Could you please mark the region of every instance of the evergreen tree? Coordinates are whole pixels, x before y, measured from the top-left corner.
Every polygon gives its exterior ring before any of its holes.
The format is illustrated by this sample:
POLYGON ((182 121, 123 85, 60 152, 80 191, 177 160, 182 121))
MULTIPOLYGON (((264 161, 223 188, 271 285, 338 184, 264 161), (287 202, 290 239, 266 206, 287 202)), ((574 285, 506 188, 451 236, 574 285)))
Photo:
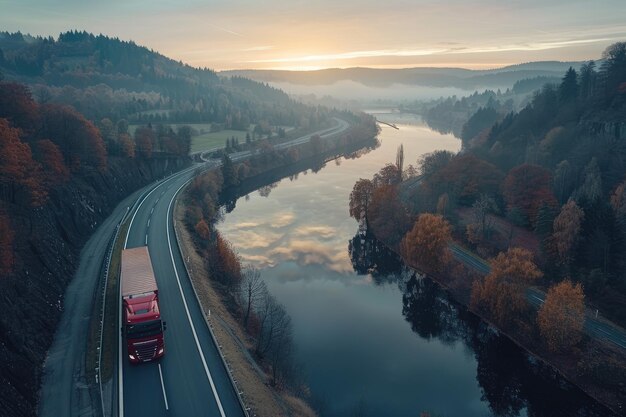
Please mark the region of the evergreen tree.
POLYGON ((577 74, 575 70, 571 67, 570 67, 563 78, 561 83, 559 87, 559 95, 560 103, 563 104, 575 101, 578 96, 578 88, 577 74))

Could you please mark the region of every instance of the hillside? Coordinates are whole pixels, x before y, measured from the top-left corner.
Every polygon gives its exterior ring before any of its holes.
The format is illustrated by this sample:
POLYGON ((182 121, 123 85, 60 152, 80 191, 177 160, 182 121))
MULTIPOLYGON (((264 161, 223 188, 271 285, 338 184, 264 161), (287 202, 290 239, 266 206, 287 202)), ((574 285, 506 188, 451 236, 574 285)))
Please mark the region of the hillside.
POLYGON ((316 124, 321 121, 318 109, 306 106, 292 100, 282 91, 241 77, 220 78, 210 69, 193 67, 173 60, 132 42, 84 32, 73 31, 59 34, 58 39, 29 36, 19 33, 0 32, 0 72, 4 79, 29 84, 38 102, 44 103, 49 101, 72 105, 93 121, 108 118, 115 122, 122 118, 132 123, 164 122, 173 123, 219 123, 225 128, 246 129, 249 124, 265 121, 270 125, 298 126, 311 123, 316 124))
POLYGON ((42 366, 64 308, 64 293, 77 268, 81 249, 91 234, 123 198, 144 185, 187 165, 193 129, 184 123, 205 123, 215 130, 230 129, 247 130, 253 123, 261 135, 278 125, 308 129, 325 123, 330 113, 326 109, 307 106, 293 101, 281 91, 253 81, 237 77, 225 80, 218 78, 213 71, 189 67, 133 43, 82 32, 67 32, 55 39, 0 32, 0 277, 0 415, 35 416, 42 366), (145 124, 130 129, 128 123, 145 124))
POLYGON ((329 69, 310 71, 256 70, 237 70, 220 72, 218 76, 241 76, 264 82, 286 82, 294 84, 315 85, 328 85, 343 81, 353 81, 367 86, 378 87, 386 87, 394 84, 415 85, 430 87, 455 87, 465 89, 474 89, 484 87, 510 87, 518 81, 524 79, 538 77, 558 77, 571 66, 578 69, 582 62, 568 62, 546 61, 520 64, 497 69, 483 70, 472 70, 460 68, 416 68, 394 69, 361 68, 329 69))

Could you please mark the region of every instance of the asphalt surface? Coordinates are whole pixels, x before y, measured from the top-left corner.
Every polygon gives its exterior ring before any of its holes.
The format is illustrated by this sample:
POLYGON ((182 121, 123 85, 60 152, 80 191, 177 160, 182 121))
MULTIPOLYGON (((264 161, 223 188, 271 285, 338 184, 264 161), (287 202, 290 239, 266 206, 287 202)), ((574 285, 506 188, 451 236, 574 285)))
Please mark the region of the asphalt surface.
MULTIPOLYGON (((65 294, 63 314, 45 364, 38 414, 43 417, 72 416, 91 416, 100 414, 94 407, 84 376, 86 337, 91 316, 100 312, 93 310, 92 302, 108 243, 117 225, 129 207, 138 208, 128 236, 128 247, 149 245, 160 294, 160 302, 167 328, 165 335, 165 355, 160 362, 131 366, 124 356, 119 363, 120 387, 115 398, 120 397, 121 409, 119 414, 136 417, 147 416, 239 416, 244 415, 217 350, 214 345, 194 294, 176 244, 171 216, 171 206, 177 190, 196 174, 197 170, 219 167, 218 160, 195 166, 138 190, 120 203, 109 217, 102 222, 83 248, 78 269, 65 294)), ((278 149, 305 143, 316 133, 324 137, 341 132, 349 127, 349 123, 336 118, 336 125, 276 146, 278 149)), ((235 162, 252 156, 252 150, 229 155, 235 162)))
MULTIPOLYGON (((584 326, 584 330, 586 334, 593 338, 606 341, 626 350, 626 332, 600 316, 599 318, 595 318, 595 313, 587 308, 584 326)), ((454 257, 468 266, 481 273, 487 275, 490 271, 490 267, 487 261, 468 251, 455 244, 451 244, 449 247, 454 257)), ((526 292, 526 296, 527 300, 534 308, 539 309, 545 300, 545 293, 541 290, 534 287, 529 287, 526 292)))
MULTIPOLYGON (((159 290, 159 301, 163 319, 167 324, 165 335, 165 355, 159 362, 131 366, 126 357, 125 346, 122 346, 120 381, 121 416, 222 416, 243 416, 244 413, 205 321, 201 308, 195 296, 181 256, 176 245, 172 215, 173 203, 179 190, 197 173, 196 169, 191 169, 167 178, 155 187, 145 198, 134 213, 127 237, 126 248, 148 245, 159 290)), ((337 118, 336 126, 316 132, 322 136, 329 136, 347 129, 350 124, 337 118)), ((274 146, 280 149, 305 143, 315 134, 311 134, 274 146)), ((253 156, 254 151, 245 151, 229 155, 234 162, 253 156)), ((218 167, 220 162, 212 161, 196 167, 218 167)))
POLYGON ((82 249, 78 268, 72 281, 68 286, 64 299, 64 310, 51 347, 44 365, 44 372, 40 395, 39 416, 44 417, 73 416, 92 416, 91 401, 84 376, 85 366, 86 336, 92 314, 99 314, 99 311, 93 311, 93 295, 97 288, 99 276, 109 241, 118 223, 132 203, 142 193, 141 189, 122 201, 108 218, 98 227, 82 249))

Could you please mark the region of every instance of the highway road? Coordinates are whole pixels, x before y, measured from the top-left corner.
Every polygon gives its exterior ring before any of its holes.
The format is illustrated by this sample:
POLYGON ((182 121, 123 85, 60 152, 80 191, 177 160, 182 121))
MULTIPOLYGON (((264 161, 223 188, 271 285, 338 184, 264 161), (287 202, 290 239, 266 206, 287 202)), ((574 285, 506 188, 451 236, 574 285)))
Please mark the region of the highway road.
MULTIPOLYGON (((626 349, 626 332, 604 319, 595 317, 595 313, 587 308, 584 326, 584 332, 592 338, 605 340, 621 348, 626 349)), ((449 247, 454 257, 461 262, 479 272, 486 275, 490 272, 490 267, 487 261, 484 260, 473 253, 466 250, 456 244, 450 244, 449 247)), ((545 299, 545 293, 536 287, 527 288, 526 297, 528 301, 534 308, 539 309, 545 299)))
MULTIPOLYGON (((161 361, 132 366, 127 359, 125 345, 120 337, 119 378, 120 416, 149 417, 168 416, 227 416, 232 417, 245 415, 207 326, 200 306, 195 296, 175 239, 172 212, 176 196, 185 184, 196 175, 198 168, 217 167, 220 162, 212 161, 207 164, 200 164, 169 177, 157 184, 143 198, 132 215, 125 247, 130 248, 148 245, 158 286, 162 318, 167 324, 165 335, 165 354, 161 361)), ((337 118, 337 125, 275 146, 284 148, 305 143, 316 133, 324 137, 338 133, 348 128, 350 124, 337 118)), ((232 160, 237 161, 250 157, 254 152, 245 151, 230 155, 232 160)))

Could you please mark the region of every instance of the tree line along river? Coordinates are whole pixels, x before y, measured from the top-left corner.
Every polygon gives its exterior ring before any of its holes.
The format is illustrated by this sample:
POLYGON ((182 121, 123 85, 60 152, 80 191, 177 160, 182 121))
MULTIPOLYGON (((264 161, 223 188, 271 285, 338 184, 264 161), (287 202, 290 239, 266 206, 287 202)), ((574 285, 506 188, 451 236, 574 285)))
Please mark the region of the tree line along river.
POLYGON ((230 240, 244 262, 258 267, 270 291, 284 306, 292 318, 297 361, 301 366, 304 380, 310 388, 312 402, 322 416, 419 416, 423 411, 435 416, 481 417, 486 416, 608 416, 609 412, 457 304, 431 280, 415 276, 395 257, 374 240, 358 236, 358 224, 348 215, 348 198, 354 184, 359 178, 371 178, 384 164, 394 162, 398 145, 404 145, 405 165, 412 164, 423 154, 441 149, 459 151, 461 140, 432 131, 412 115, 375 114, 381 120, 398 124, 399 131, 384 125, 379 136, 381 146, 355 159, 340 158, 327 163, 317 172, 308 170, 260 188, 231 204, 218 228, 225 238, 230 240))

